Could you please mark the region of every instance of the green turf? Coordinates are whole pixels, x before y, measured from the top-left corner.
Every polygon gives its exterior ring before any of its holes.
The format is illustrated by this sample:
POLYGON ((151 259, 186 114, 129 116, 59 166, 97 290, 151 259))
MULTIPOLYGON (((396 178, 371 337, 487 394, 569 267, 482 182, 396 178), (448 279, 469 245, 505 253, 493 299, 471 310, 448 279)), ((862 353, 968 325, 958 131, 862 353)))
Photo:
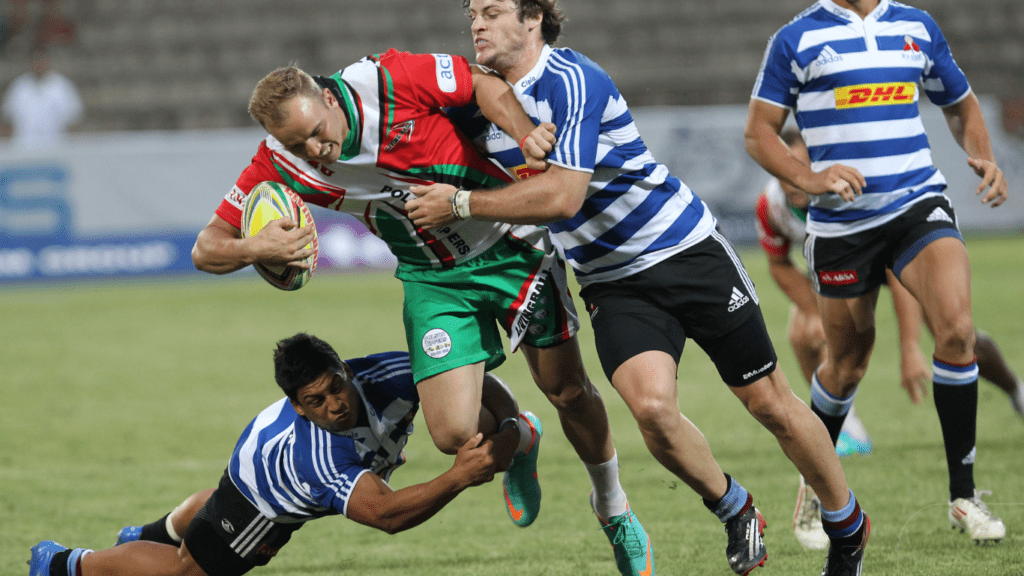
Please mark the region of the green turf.
MULTIPOLYGON (((346 357, 403 347, 400 283, 386 274, 320 275, 298 293, 278 293, 254 275, 158 280, 125 284, 46 284, 0 289, 3 333, 0 349, 0 574, 27 574, 28 547, 42 539, 99 549, 111 545, 120 527, 156 520, 193 491, 215 486, 240 430, 261 409, 280 396, 272 380, 271 350, 274 341, 303 329, 327 339, 346 357)), ((873 521, 865 574, 1024 574, 1024 422, 1012 412, 1003 394, 988 383, 980 386, 977 477, 978 487, 994 491, 988 504, 1009 526, 1003 544, 980 548, 949 529, 946 519, 946 472, 937 418, 930 402, 914 407, 899 386, 897 349, 890 300, 880 297, 876 353, 856 403, 876 445, 873 455, 842 460, 849 480, 873 521)), ((538 521, 527 530, 513 526, 504 512, 499 481, 466 492, 424 526, 391 537, 337 517, 314 522, 299 532, 270 566, 252 572, 267 575, 435 575, 616 574, 609 547, 588 507, 589 481, 556 423, 554 411, 535 389, 518 354, 497 371, 515 390, 522 406, 535 412, 548 424, 539 463, 545 501, 538 521)), ((680 409, 704 431, 721 466, 751 490, 769 522, 766 537, 770 558, 763 574, 818 574, 824 553, 801 551, 789 528, 797 477, 772 437, 751 418, 720 381, 706 357, 693 345, 688 346, 679 372, 680 409)), ((660 574, 732 574, 725 561, 723 529, 691 491, 652 460, 626 408, 600 371, 585 318, 581 344, 592 376, 606 399, 619 454, 622 481, 652 540, 660 574)), ((1024 370, 1024 325, 1021 321, 1021 287, 1024 282, 1024 237, 971 239, 975 322, 994 337, 1013 366, 1024 370)), ((769 279, 763 257, 751 250, 741 253, 755 281, 783 367, 800 397, 809 397, 785 338, 787 306, 769 279)), ((452 461, 432 447, 420 417, 407 451, 411 461, 391 478, 396 489, 440 474, 452 461)))

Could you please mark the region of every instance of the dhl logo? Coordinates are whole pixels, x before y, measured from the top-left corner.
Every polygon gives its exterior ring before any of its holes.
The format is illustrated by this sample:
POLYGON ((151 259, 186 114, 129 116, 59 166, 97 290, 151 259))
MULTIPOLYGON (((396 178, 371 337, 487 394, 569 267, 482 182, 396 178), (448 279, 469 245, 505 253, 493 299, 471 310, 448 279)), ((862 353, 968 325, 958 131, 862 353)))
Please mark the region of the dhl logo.
POLYGON ((835 89, 836 108, 841 109, 885 105, 909 104, 914 102, 916 84, 912 82, 902 82, 898 83, 887 83, 865 84, 843 87, 835 89))

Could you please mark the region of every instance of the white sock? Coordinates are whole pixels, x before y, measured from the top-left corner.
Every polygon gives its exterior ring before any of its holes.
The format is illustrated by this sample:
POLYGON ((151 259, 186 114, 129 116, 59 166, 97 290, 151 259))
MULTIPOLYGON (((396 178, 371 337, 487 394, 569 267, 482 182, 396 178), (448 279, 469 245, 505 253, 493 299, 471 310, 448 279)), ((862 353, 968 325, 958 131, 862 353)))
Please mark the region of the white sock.
POLYGON ((165 528, 170 538, 176 542, 180 543, 182 540, 182 536, 178 535, 174 529, 172 521, 172 517, 174 517, 178 510, 184 506, 184 502, 177 507, 169 514, 167 516, 165 522, 165 528))
POLYGON ((862 422, 856 413, 853 405, 851 405, 848 413, 841 430, 846 432, 857 441, 862 442, 869 442, 870 440, 868 433, 862 422))
POLYGON ((614 516, 618 516, 627 512, 627 497, 619 482, 617 454, 608 461, 602 464, 584 464, 590 478, 593 489, 593 500, 595 512, 602 518, 607 520, 614 516))

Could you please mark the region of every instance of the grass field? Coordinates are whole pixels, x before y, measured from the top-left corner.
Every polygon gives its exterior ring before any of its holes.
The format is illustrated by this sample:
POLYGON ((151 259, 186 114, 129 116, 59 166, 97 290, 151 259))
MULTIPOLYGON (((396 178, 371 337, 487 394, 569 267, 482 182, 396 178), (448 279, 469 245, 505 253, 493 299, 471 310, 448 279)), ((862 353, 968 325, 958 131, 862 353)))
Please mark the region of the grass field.
MULTIPOLYGON (((50 284, 0 288, 2 393, 0 400, 0 575, 27 574, 28 548, 43 538, 92 549, 109 547, 121 526, 154 521, 194 491, 216 485, 239 432, 257 412, 281 396, 272 379, 271 349, 275 341, 298 331, 309 331, 331 342, 345 358, 404 346, 401 284, 386 274, 320 275, 298 293, 279 293, 253 275, 156 280, 126 284, 50 284)), ((1008 536, 1000 546, 979 547, 950 530, 946 519, 947 479, 939 426, 931 401, 915 407, 899 387, 897 347, 890 301, 884 293, 879 302, 878 337, 873 361, 857 398, 858 410, 874 438, 874 454, 842 460, 850 483, 872 519, 873 530, 865 564, 865 574, 1024 575, 1024 425, 995 386, 980 384, 977 484, 994 492, 986 501, 1008 526, 1008 536)), ((515 355, 497 371, 514 388, 522 406, 536 412, 547 424, 539 462, 545 502, 539 520, 529 529, 514 528, 504 511, 499 482, 469 490, 422 527, 391 537, 336 516, 306 525, 270 565, 252 573, 267 575, 616 575, 609 547, 588 507, 589 480, 557 425, 555 413, 531 383, 523 359, 515 355)), ((751 492, 767 519, 768 565, 754 574, 819 574, 825 554, 801 550, 790 526, 797 476, 770 434, 754 421, 722 383, 699 347, 688 346, 679 371, 680 409, 704 431, 722 468, 736 476, 751 492)), ((625 489, 652 539, 659 574, 727 575, 723 530, 696 495, 656 463, 645 448, 633 420, 599 368, 586 319, 581 343, 592 377, 604 395, 613 426, 625 489)), ((975 321, 998 341, 1012 366, 1024 372, 1024 328, 1021 296, 1024 283, 1024 237, 970 239, 975 321)), ((800 397, 810 397, 784 336, 788 305, 769 279, 761 254, 743 251, 785 371, 800 397)), ((430 479, 448 467, 451 460, 433 448, 420 416, 408 448, 410 462, 391 478, 395 488, 430 479)))

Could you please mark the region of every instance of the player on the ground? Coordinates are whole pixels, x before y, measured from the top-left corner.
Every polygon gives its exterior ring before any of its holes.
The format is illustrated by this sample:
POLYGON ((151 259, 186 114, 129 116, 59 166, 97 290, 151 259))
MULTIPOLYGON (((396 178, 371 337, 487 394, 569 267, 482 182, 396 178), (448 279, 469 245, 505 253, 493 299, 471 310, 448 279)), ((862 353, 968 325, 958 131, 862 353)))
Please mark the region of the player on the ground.
MULTIPOLYGON (((770 275, 792 302, 788 330, 789 339, 806 380, 810 384, 815 368, 824 361, 825 341, 823 328, 810 278, 790 257, 791 248, 802 252, 806 230, 808 194, 774 178, 766 184, 757 201, 756 220, 760 243, 768 258, 770 275)), ((920 326, 923 321, 919 305, 902 285, 887 271, 887 286, 891 291, 899 332, 901 363, 901 384, 916 405, 927 392, 925 384, 930 378, 920 347, 920 326)), ((1008 366, 997 345, 988 335, 976 330, 975 352, 981 377, 990 381, 1006 393, 1014 410, 1024 417, 1024 385, 1008 366)), ((806 547, 815 549, 828 545, 817 517, 817 501, 812 489, 801 480, 794 520, 794 529, 798 540, 806 547)), ((867 453, 871 448, 870 437, 851 406, 836 445, 838 454, 867 453)), ((810 167, 811 161, 799 130, 789 126, 780 136, 796 157, 810 167)))
POLYGON ((978 365, 975 359, 968 258, 950 201, 944 196, 945 180, 932 163, 929 146, 918 111, 919 89, 944 111, 955 139, 967 151, 969 164, 982 179, 977 191, 983 201, 997 207, 1007 199, 1007 183, 995 162, 981 109, 964 75, 954 61, 940 29, 926 12, 888 0, 821 0, 779 30, 771 39, 754 88, 745 133, 748 153, 773 176, 811 194, 805 252, 825 330, 826 357, 813 376, 812 405, 835 441, 867 366, 874 340, 874 313, 879 287, 886 283, 887 268, 920 304, 935 338, 933 394, 943 434, 949 478, 949 521, 977 540, 999 540, 1005 536, 1005 525, 981 502, 974 481, 978 365), (779 136, 792 109, 812 159, 810 168, 794 156, 779 136))
MULTIPOLYGON (((680 355, 686 339, 691 337, 713 360, 721 376, 752 414, 776 435, 785 452, 821 494, 826 525, 837 551, 849 545, 848 559, 857 564, 870 524, 847 486, 839 460, 821 423, 791 391, 777 364, 752 283, 730 244, 715 229, 715 220, 704 203, 650 154, 641 140, 626 103, 607 74, 585 56, 570 49, 552 47, 560 34, 562 15, 553 0, 473 0, 462 2, 470 17, 477 62, 502 74, 535 122, 552 122, 557 141, 545 172, 499 190, 459 189, 441 184, 412 188, 421 198, 408 204, 415 223, 441 227, 459 219, 547 224, 573 266, 593 324, 598 351, 604 371, 633 414, 649 449, 658 461, 703 497, 708 508, 726 525, 728 563, 740 575, 763 564, 768 554, 761 538, 764 522, 745 488, 721 470, 701 432, 679 411, 676 377, 680 355)), ((523 163, 515 141, 494 127, 483 138, 495 157, 507 166, 523 163)))
POLYGON ((295 67, 276 70, 259 83, 250 102, 250 113, 270 134, 198 238, 192 255, 198 268, 215 273, 231 272, 257 261, 269 264, 295 263, 308 254, 309 232, 285 220, 274 221, 252 238, 243 239, 238 228, 245 195, 261 180, 284 182, 310 204, 352 214, 386 242, 399 261, 396 276, 403 282, 406 337, 425 419, 433 441, 444 452, 452 454, 479 430, 485 434, 508 427, 519 431, 518 436, 495 438, 495 448, 502 452, 510 441, 516 454, 503 480, 505 504, 513 523, 526 527, 538 516, 541 496, 536 464, 542 430, 540 421, 530 413, 504 422, 481 413, 480 392, 484 371, 497 367, 505 358, 498 326, 509 334, 513 350, 521 348, 537 384, 556 408, 564 431, 587 470, 598 511, 611 521, 616 558, 645 554, 650 542, 629 507, 618 477, 618 463, 602 398, 585 373, 576 336, 579 322, 568 290, 564 266, 545 228, 463 221, 440 230, 426 230, 412 223, 405 209, 410 183, 440 181, 462 186, 490 186, 512 181, 508 174, 480 154, 442 111, 442 107, 467 105, 474 99, 485 113, 524 137, 534 127, 502 80, 473 71, 463 56, 417 55, 392 51, 364 59, 329 77, 313 78, 295 67))
MULTIPOLYGON (((123 529, 116 547, 95 552, 81 548, 68 549, 48 539, 32 547, 29 576, 137 576, 175 574, 194 576, 238 576, 268 563, 307 521, 339 514, 364 525, 392 534, 415 527, 435 515, 465 489, 491 480, 497 467, 490 440, 477 433, 460 448, 450 469, 433 480, 394 491, 387 483, 392 472, 406 460, 403 450, 412 431, 419 400, 406 352, 388 352, 342 361, 329 343, 301 332, 277 343, 274 353, 275 381, 287 396, 260 412, 241 433, 218 487, 195 494, 166 517, 139 529, 123 529)), ((516 414, 515 402, 504 383, 488 373, 484 388, 485 403, 500 414, 516 414)))

